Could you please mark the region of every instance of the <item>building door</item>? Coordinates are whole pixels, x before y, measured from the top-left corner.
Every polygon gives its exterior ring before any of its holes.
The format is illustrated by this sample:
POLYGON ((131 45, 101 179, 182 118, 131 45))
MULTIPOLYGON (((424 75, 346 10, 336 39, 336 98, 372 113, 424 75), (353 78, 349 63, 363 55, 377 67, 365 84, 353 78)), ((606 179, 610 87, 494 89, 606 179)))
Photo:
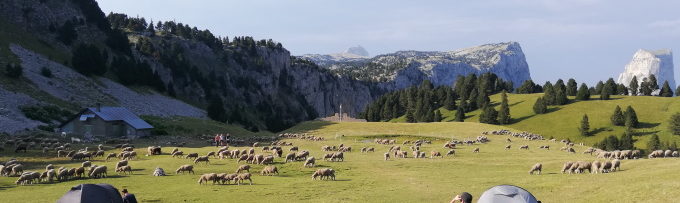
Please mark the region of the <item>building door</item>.
POLYGON ((89 140, 92 139, 93 136, 92 131, 93 126, 91 125, 84 125, 84 132, 83 134, 85 139, 89 140))

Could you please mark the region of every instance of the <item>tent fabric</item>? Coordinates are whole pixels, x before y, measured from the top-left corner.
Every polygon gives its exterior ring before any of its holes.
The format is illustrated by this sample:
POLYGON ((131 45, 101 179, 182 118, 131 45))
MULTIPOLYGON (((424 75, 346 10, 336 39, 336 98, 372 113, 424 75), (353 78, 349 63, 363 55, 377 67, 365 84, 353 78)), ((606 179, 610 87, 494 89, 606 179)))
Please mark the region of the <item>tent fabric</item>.
POLYGON ((499 185, 491 188, 484 192, 479 198, 478 203, 496 203, 500 202, 505 203, 538 203, 537 199, 530 193, 524 189, 516 186, 510 185, 499 185))
POLYGON ((111 185, 107 184, 82 184, 74 187, 58 200, 57 203, 120 203, 123 201, 121 196, 116 188, 111 185))

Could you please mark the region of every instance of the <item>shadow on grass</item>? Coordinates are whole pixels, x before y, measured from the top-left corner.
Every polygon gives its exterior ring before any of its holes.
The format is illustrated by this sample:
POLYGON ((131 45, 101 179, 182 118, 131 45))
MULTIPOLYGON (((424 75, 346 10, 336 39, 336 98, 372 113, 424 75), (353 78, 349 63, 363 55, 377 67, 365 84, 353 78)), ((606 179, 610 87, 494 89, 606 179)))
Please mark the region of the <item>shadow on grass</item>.
POLYGON ((535 114, 533 114, 531 115, 525 116, 517 118, 514 118, 510 121, 513 123, 517 123, 527 119, 531 118, 535 116, 535 114))
POLYGON ((592 135, 599 134, 597 133, 608 131, 612 131, 612 129, 610 128, 601 127, 599 128, 594 129, 589 133, 592 135))
POLYGON ((525 101, 519 101, 521 102, 517 102, 507 105, 510 107, 523 103, 525 101))
POLYGON ((549 113, 555 112, 563 108, 561 107, 553 106, 555 107, 548 108, 546 112, 546 114, 549 113))
POLYGON ((653 123, 641 122, 638 124, 638 128, 653 128, 658 126, 662 123, 653 123))
POLYGON ((641 131, 643 132, 638 131, 634 132, 633 135, 634 136, 642 136, 656 134, 660 132, 661 131, 656 130, 658 131, 641 131))

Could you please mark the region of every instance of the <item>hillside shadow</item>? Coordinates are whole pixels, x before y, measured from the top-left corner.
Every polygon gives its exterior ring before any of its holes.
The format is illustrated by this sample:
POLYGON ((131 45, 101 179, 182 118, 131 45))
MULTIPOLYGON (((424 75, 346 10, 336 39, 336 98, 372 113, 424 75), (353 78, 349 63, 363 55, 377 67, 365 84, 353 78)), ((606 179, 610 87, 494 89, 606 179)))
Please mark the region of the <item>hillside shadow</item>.
POLYGON ((637 131, 633 133, 633 136, 643 136, 648 135, 657 134, 661 131, 656 130, 658 131, 647 131, 641 132, 637 131))
POLYGON ((597 134, 601 132, 607 131, 611 131, 613 129, 601 127, 600 128, 596 128, 591 131, 590 132, 589 134, 593 135, 597 134))
POLYGON ((536 114, 532 114, 532 115, 525 116, 517 118, 513 118, 512 121, 512 123, 517 123, 522 121, 533 117, 537 115, 536 114))
POLYGON ((561 109, 562 109, 562 107, 554 106, 555 107, 548 108, 546 112, 546 114, 549 113, 555 112, 561 109))
POLYGON ((658 126, 662 123, 651 123, 645 122, 641 122, 638 124, 638 128, 653 128, 658 126))
POLYGON ((519 101, 521 102, 517 102, 507 105, 510 107, 523 103, 525 101, 519 101))

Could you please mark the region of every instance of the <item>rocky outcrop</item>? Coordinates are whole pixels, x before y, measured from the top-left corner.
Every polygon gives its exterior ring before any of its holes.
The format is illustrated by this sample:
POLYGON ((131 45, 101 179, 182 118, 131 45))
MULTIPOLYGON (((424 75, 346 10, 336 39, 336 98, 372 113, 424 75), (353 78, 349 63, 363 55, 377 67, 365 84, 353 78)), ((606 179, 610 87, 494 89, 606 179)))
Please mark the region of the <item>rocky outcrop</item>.
POLYGON ((336 74, 350 76, 356 79, 382 82, 381 86, 388 89, 399 89, 419 84, 424 80, 431 80, 434 85, 452 85, 458 75, 466 75, 472 73, 478 74, 488 72, 494 73, 504 80, 512 81, 515 86, 519 86, 523 81, 531 79, 528 65, 519 43, 515 42, 489 44, 452 51, 444 52, 402 51, 396 53, 380 55, 369 59, 349 61, 335 61, 335 64, 327 61, 333 58, 323 58, 304 56, 303 57, 318 63, 323 67, 330 69, 336 74))
POLYGON ((660 87, 665 81, 668 81, 671 88, 675 88, 673 57, 670 49, 665 49, 653 51, 641 49, 634 54, 632 59, 625 67, 624 72, 620 74, 617 82, 628 86, 633 77, 637 77, 637 82, 642 83, 643 79, 648 77, 652 74, 654 74, 660 87))

